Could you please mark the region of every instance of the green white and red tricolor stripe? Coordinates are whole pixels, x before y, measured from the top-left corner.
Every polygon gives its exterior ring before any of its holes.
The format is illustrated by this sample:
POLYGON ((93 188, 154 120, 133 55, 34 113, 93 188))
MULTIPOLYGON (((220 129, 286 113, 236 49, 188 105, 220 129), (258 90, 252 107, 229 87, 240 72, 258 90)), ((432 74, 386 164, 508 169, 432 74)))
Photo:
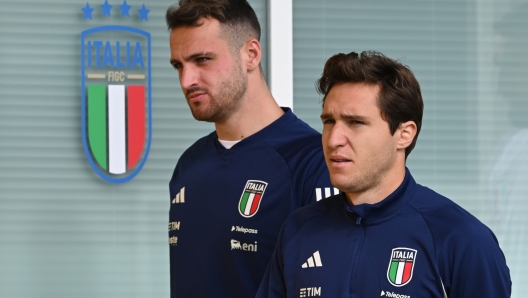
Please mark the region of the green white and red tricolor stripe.
POLYGON ((252 216, 256 214, 259 208, 263 196, 268 183, 263 181, 255 180, 248 180, 246 184, 239 203, 239 211, 242 216, 247 218, 252 216))
POLYGON ((389 263, 389 267, 387 273, 387 278, 391 284, 398 287, 403 286, 410 282, 412 278, 414 265, 416 260, 417 250, 408 248, 399 247, 392 249, 391 258, 389 263))
POLYGON ((89 85, 87 89, 88 93, 87 100, 87 129, 88 141, 91 153, 100 167, 112 174, 123 174, 134 167, 141 157, 145 141, 145 86, 126 85, 89 85))

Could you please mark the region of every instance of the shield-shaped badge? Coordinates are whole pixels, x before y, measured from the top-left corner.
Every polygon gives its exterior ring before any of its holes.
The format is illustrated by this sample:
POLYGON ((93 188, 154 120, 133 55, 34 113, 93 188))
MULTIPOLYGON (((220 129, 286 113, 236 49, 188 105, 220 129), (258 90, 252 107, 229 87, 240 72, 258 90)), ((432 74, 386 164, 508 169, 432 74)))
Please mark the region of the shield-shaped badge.
POLYGON ((149 152, 151 141, 151 42, 150 33, 136 28, 123 26, 102 26, 82 31, 81 36, 81 78, 82 112, 82 136, 85 153, 89 162, 96 173, 108 182, 117 183, 127 182, 137 175, 145 163, 149 152))
POLYGON ((248 180, 246 184, 240 199, 239 204, 239 211, 242 216, 248 218, 254 216, 257 212, 259 208, 263 196, 268 183, 263 181, 255 180, 248 180))
POLYGON ((390 283, 394 286, 399 287, 403 286, 407 284, 411 281, 413 274, 414 265, 416 260, 417 250, 409 248, 399 247, 392 249, 391 256, 387 272, 387 277, 390 283))

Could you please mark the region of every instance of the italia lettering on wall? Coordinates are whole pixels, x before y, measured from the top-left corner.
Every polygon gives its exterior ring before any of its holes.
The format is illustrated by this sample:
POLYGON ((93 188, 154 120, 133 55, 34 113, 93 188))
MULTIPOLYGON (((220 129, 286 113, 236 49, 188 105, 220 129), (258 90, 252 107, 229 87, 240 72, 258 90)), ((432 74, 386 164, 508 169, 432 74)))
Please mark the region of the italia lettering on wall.
MULTIPOLYGON (((116 25, 105 25, 90 28, 81 32, 80 41, 81 90, 82 112, 82 139, 86 156, 93 170, 103 179, 112 183, 123 183, 131 180, 141 171, 147 159, 150 148, 152 131, 151 84, 151 34, 137 27, 116 25)), ((85 22, 94 22, 123 21, 134 22, 138 25, 148 21, 148 10, 143 3, 139 9, 135 9, 124 0, 121 5, 112 5, 106 0, 103 4, 91 7, 89 2, 81 9, 85 22), (135 19, 134 10, 139 14, 139 20, 135 19), (101 14, 96 13, 100 10, 97 6, 101 7, 101 14)))

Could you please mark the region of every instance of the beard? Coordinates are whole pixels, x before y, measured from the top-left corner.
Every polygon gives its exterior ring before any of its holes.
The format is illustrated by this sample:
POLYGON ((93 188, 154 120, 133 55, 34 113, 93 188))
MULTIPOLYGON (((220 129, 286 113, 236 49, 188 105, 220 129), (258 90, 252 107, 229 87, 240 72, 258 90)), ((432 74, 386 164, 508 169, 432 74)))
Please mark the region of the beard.
POLYGON ((189 95, 197 91, 205 92, 209 97, 209 101, 207 107, 199 107, 204 103, 199 103, 195 106, 189 105, 193 116, 197 120, 202 121, 219 123, 224 122, 234 114, 240 107, 243 98, 247 89, 247 77, 244 73, 240 65, 235 64, 228 77, 224 80, 218 83, 218 93, 213 95, 208 88, 198 86, 189 88, 186 93, 187 100, 189 103, 189 95))

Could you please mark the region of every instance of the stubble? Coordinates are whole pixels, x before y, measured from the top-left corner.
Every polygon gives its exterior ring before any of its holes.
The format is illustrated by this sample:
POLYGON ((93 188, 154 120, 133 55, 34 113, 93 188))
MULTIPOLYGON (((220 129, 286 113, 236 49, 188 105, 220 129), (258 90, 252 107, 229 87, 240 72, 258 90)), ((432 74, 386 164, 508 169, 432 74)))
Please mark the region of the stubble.
POLYGON ((218 84, 218 94, 211 94, 210 89, 199 87, 189 88, 186 93, 186 97, 193 92, 200 91, 207 93, 210 99, 207 108, 204 110, 190 106, 193 117, 197 120, 202 121, 220 123, 227 121, 240 107, 247 88, 247 78, 242 69, 240 63, 235 63, 232 70, 227 78, 218 84))

